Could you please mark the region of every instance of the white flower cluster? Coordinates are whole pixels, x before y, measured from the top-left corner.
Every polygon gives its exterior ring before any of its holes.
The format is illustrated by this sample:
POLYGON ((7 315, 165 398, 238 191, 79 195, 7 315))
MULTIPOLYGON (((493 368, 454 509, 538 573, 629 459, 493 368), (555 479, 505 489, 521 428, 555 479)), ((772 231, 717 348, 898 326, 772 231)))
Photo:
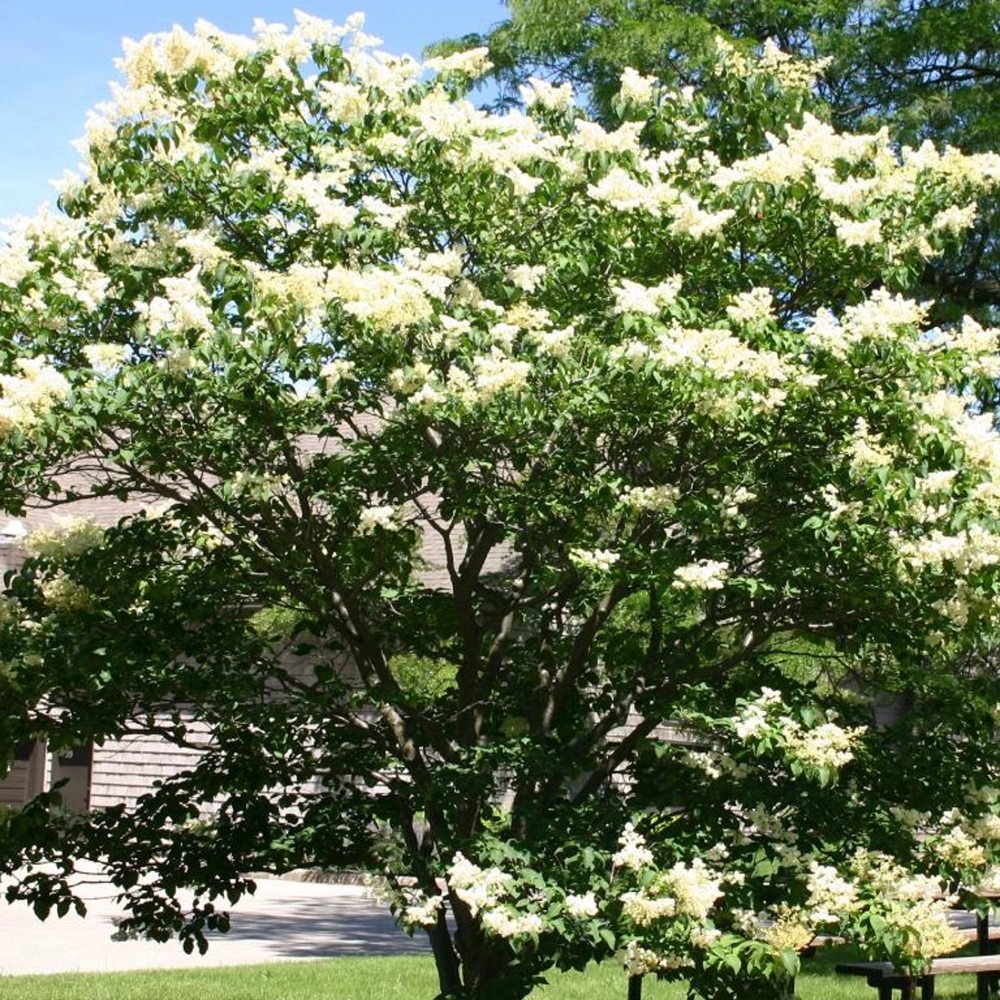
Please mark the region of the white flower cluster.
MULTIPOLYGON (((513 357, 503 347, 494 346, 489 353, 476 356, 471 361, 472 373, 456 364, 451 365, 443 382, 425 362, 417 362, 410 370, 394 372, 390 383, 400 391, 408 394, 407 400, 410 405, 429 410, 441 403, 451 400, 468 407, 485 406, 497 400, 519 395, 527 390, 534 366, 528 361, 513 357)), ((500 339, 510 341, 519 328, 510 324, 495 324, 490 331, 500 339)), ((572 331, 562 331, 554 340, 554 354, 560 353, 559 341, 562 334, 570 335, 572 331)), ((457 324, 451 331, 461 336, 462 328, 457 324)))
POLYGON ((824 924, 835 923, 845 914, 856 908, 858 904, 858 889, 853 883, 842 878, 834 867, 821 864, 815 860, 810 862, 807 879, 808 898, 805 905, 810 913, 810 921, 814 924, 824 924))
POLYGON ((922 842, 927 855, 936 862, 942 862, 954 868, 967 872, 978 870, 984 872, 988 869, 1000 840, 1000 816, 989 810, 976 817, 966 816, 960 809, 952 809, 943 814, 936 825, 925 830, 922 842))
POLYGON ((923 569, 940 570, 947 562, 961 577, 1000 563, 1000 536, 975 523, 965 531, 951 535, 936 529, 915 540, 901 541, 897 547, 902 562, 912 570, 918 571, 923 569))
POLYGON ((31 532, 23 543, 25 550, 31 555, 58 562, 81 554, 100 545, 104 537, 104 529, 91 520, 84 518, 57 518, 55 527, 48 529, 39 529, 31 532))
POLYGON ((917 150, 903 148, 902 163, 893 148, 886 129, 867 135, 842 134, 807 113, 800 127, 788 126, 783 139, 769 134, 770 150, 716 169, 712 180, 721 191, 742 184, 785 185, 812 181, 820 197, 850 212, 851 216, 833 215, 832 221, 838 238, 848 246, 880 245, 880 250, 891 258, 912 250, 926 258, 936 251, 930 236, 964 231, 972 222, 974 209, 969 201, 969 190, 992 186, 1000 174, 1000 157, 995 154, 963 155, 950 150, 940 154, 930 143, 917 150), (886 237, 883 220, 896 218, 900 204, 905 204, 932 176, 962 204, 943 207, 938 216, 925 230, 886 237), (853 169, 864 168, 862 176, 844 176, 834 167, 846 163, 853 169), (873 166, 874 176, 867 174, 873 166))
POLYGON ((504 901, 511 894, 514 882, 514 877, 494 867, 483 869, 471 862, 460 853, 456 853, 448 872, 448 883, 452 893, 468 906, 473 916, 480 915, 483 928, 492 934, 507 939, 525 935, 539 935, 545 927, 539 914, 518 912, 504 901))
POLYGON ((994 805, 1000 802, 1000 788, 992 784, 980 784, 970 778, 964 787, 965 798, 967 802, 979 805, 994 805))
POLYGON ((812 318, 805 332, 807 342, 840 358, 846 357, 851 346, 867 339, 891 340, 908 339, 916 346, 926 348, 935 342, 925 338, 922 342, 917 338, 926 321, 929 305, 889 293, 884 289, 877 289, 862 302, 846 308, 840 322, 828 309, 820 309, 812 318))
POLYGON ((787 755, 812 768, 840 768, 853 759, 855 749, 868 727, 843 728, 831 721, 806 729, 790 718, 783 718, 780 722, 787 755))
POLYGON ((993 894, 1000 892, 1000 865, 993 864, 988 866, 982 873, 976 885, 973 887, 973 891, 984 893, 993 894))
POLYGON ((793 810, 788 805, 777 809, 758 803, 754 807, 745 808, 734 802, 732 810, 741 820, 740 836, 748 840, 763 838, 771 842, 769 846, 784 867, 798 867, 801 862, 801 856, 795 845, 799 838, 799 834, 792 818, 793 810))
POLYGON ((700 925, 695 925, 690 932, 690 939, 692 947, 696 949, 705 949, 709 948, 717 942, 722 936, 722 931, 717 928, 700 925))
POLYGON ((681 192, 672 211, 673 220, 670 231, 676 236, 687 236, 697 240, 709 236, 719 236, 725 226, 736 214, 734 209, 722 209, 714 212, 706 209, 693 197, 685 192, 681 192))
POLYGON ((956 900, 945 893, 941 880, 908 872, 886 855, 859 849, 851 860, 850 873, 856 884, 874 896, 878 915, 886 926, 896 929, 908 955, 924 961, 964 946, 967 940, 950 922, 949 913, 956 900))
POLYGON ((88 609, 93 604, 93 599, 87 590, 82 585, 71 579, 61 571, 41 581, 40 590, 45 603, 52 609, 56 611, 79 611, 88 609))
MULTIPOLYGON (((298 176, 289 174, 285 180, 284 187, 286 196, 305 205, 314 213, 317 225, 322 227, 331 226, 341 229, 347 229, 357 221, 360 207, 346 203, 338 194, 331 196, 330 191, 337 192, 342 186, 341 173, 327 170, 298 176)), ((271 172, 276 174, 281 167, 276 166, 271 172)), ((343 114, 350 113, 344 108, 343 114)))
POLYGON ((46 206, 34 217, 19 216, 12 219, 4 220, 4 229, 0 233, 0 285, 16 288, 26 279, 36 275, 40 267, 39 258, 45 256, 48 247, 76 247, 79 243, 83 222, 56 213, 46 206))
POLYGON ((948 900, 941 880, 930 876, 916 875, 908 871, 886 854, 859 847, 850 860, 849 873, 855 884, 890 899, 902 899, 908 901, 925 900, 948 900))
POLYGON ((878 187, 879 179, 872 177, 858 177, 850 176, 843 180, 839 179, 836 172, 833 168, 817 163, 813 168, 814 179, 819 196, 824 200, 845 209, 855 212, 860 211, 868 199, 872 197, 878 187))
POLYGON ((335 359, 324 364, 320 370, 320 377, 327 390, 332 390, 346 380, 353 378, 355 373, 355 363, 347 359, 335 359))
POLYGON ((749 402, 766 409, 781 404, 786 394, 785 385, 806 386, 816 384, 816 380, 773 351, 754 349, 726 328, 690 328, 673 324, 657 335, 654 347, 640 340, 627 341, 613 349, 611 359, 621 359, 634 368, 651 361, 669 369, 701 368, 711 373, 721 384, 716 390, 721 403, 733 402, 742 395, 749 402))
POLYGON ((657 486, 640 486, 628 488, 622 495, 622 502, 627 506, 640 511, 660 511, 672 509, 681 494, 679 488, 671 485, 661 485, 657 486))
POLYGON ((232 477, 230 488, 233 496, 246 498, 264 502, 282 494, 288 488, 290 481, 286 473, 257 472, 250 470, 241 470, 232 477))
POLYGON ((597 903, 593 891, 582 894, 570 894, 566 896, 565 903, 567 912, 575 919, 584 919, 596 916, 599 912, 597 903))
POLYGON ((984 328, 972 316, 965 316, 957 329, 943 330, 935 345, 943 348, 960 352, 967 360, 962 372, 967 375, 994 378, 1000 376, 1000 361, 998 361, 998 349, 1000 349, 1000 330, 992 327, 984 328))
POLYGON ((212 316, 210 299, 200 280, 201 265, 197 265, 180 277, 165 277, 160 279, 164 294, 136 304, 136 313, 144 324, 149 335, 154 337, 164 331, 176 333, 193 331, 201 335, 213 333, 215 328, 212 316))
POLYGON ((653 854, 646 846, 645 838, 636 831, 632 823, 627 823, 619 839, 619 849, 612 857, 612 861, 615 867, 638 871, 653 864, 653 854))
POLYGON ((24 615, 24 609, 17 599, 7 594, 0 594, 0 627, 4 627, 14 625, 21 621, 24 615))
POLYGON ((607 573, 620 560, 620 554, 611 550, 602 549, 588 550, 577 548, 571 548, 569 554, 570 562, 582 569, 600 573, 607 573))
POLYGON ((650 315, 658 315, 661 310, 676 300, 682 285, 682 280, 679 275, 675 275, 650 288, 633 281, 624 280, 612 289, 615 296, 614 313, 635 313, 650 315))
POLYGON ((780 692, 764 685, 759 696, 746 704, 740 712, 731 721, 738 737, 742 740, 746 740, 755 736, 771 725, 771 717, 773 710, 783 705, 782 697, 780 692))
POLYGON ((575 327, 571 325, 563 328, 548 330, 538 330, 532 331, 530 338, 535 346, 537 352, 540 357, 548 356, 554 358, 562 358, 567 356, 576 333, 575 327))
POLYGON ((949 493, 952 487, 958 472, 955 468, 931 472, 917 479, 914 484, 916 490, 921 494, 933 496, 949 493))
POLYGON ((973 202, 963 206, 958 205, 952 206, 938 213, 933 220, 932 226, 934 230, 943 231, 958 235, 964 232, 972 226, 976 218, 977 212, 977 204, 973 202))
POLYGON ((232 75, 237 61, 256 51, 270 53, 275 57, 269 71, 281 76, 288 70, 282 66, 285 60, 303 61, 308 59, 314 46, 338 44, 348 35, 353 36, 354 48, 360 51, 381 41, 363 34, 364 14, 352 14, 342 27, 296 10, 294 27, 290 30, 284 24, 268 23, 259 18, 254 20, 254 38, 231 34, 204 20, 197 21, 193 34, 175 26, 172 31, 148 35, 139 41, 124 39, 125 56, 116 63, 132 87, 139 88, 153 82, 159 72, 176 77, 191 72, 222 79, 232 75))
POLYGON ((518 264, 508 269, 507 278, 515 287, 527 292, 531 292, 535 290, 548 269, 543 265, 518 264))
POLYGON ((758 287, 736 295, 726 309, 727 316, 734 322, 743 325, 753 325, 774 319, 774 299, 770 289, 758 287))
POLYGON ((489 49, 485 47, 478 47, 453 53, 447 56, 428 59, 424 61, 424 67, 442 73, 451 73, 455 72, 465 74, 475 78, 482 76, 490 70, 492 64, 489 58, 489 49))
POLYGON ((674 917, 677 912, 677 902, 673 897, 652 895, 645 890, 625 892, 619 898, 623 905, 623 914, 638 927, 647 927, 661 919, 674 917))
POLYGON ((568 83, 554 85, 544 80, 532 77, 527 83, 519 88, 522 101, 528 109, 536 105, 550 110, 559 111, 567 110, 573 106, 575 98, 572 85, 568 83))
POLYGON ((843 322, 850 336, 856 339, 870 338, 875 339, 887 339, 898 335, 902 332, 912 333, 924 327, 932 302, 918 302, 899 294, 892 294, 882 287, 873 291, 866 300, 856 305, 848 306, 844 311, 843 322))
POLYGON ((748 931, 753 936, 768 943, 775 949, 795 951, 800 951, 808 946, 814 937, 814 930, 808 913, 799 907, 783 904, 779 904, 769 911, 763 911, 757 915, 748 931))
POLYGON ((930 814, 926 812, 899 806, 892 806, 889 811, 895 821, 903 827, 911 831, 915 831, 926 825, 930 818, 930 814))
POLYGON ((929 841, 929 851, 944 862, 959 869, 973 869, 985 867, 987 859, 986 851, 971 833, 960 825, 955 825, 949 830, 929 841))
POLYGON ((876 218, 859 220, 848 219, 833 213, 832 218, 838 239, 846 246, 859 246, 876 245, 882 242, 883 238, 880 220, 876 218))
POLYGON ((702 559, 693 563, 678 567, 674 571, 674 579, 672 585, 675 589, 698 591, 711 591, 723 589, 731 571, 728 562, 708 559, 702 559))
POLYGON ((374 534, 376 530, 393 531, 398 531, 401 527, 397 509, 391 505, 373 505, 363 509, 360 513, 356 530, 358 535, 362 536, 374 534))
POLYGON ((1000 479, 1000 439, 989 412, 968 412, 969 401, 958 394, 941 391, 921 397, 919 401, 925 420, 924 431, 928 434, 940 433, 942 427, 963 449, 967 464, 977 466, 991 477, 978 489, 985 500, 993 502, 997 499, 996 480, 1000 479))
POLYGON ((724 516, 728 518, 736 517, 744 505, 753 501, 757 498, 757 494, 743 485, 725 489, 722 499, 722 508, 724 516))
POLYGON ((757 73, 773 75, 786 89, 797 90, 807 90, 811 89, 830 63, 832 58, 816 59, 804 59, 783 51, 773 39, 769 38, 763 42, 759 63, 756 68, 757 73))
POLYGON ((35 427, 54 406, 68 396, 70 389, 69 383, 60 372, 40 358, 19 358, 16 363, 21 375, 0 375, 0 434, 9 434, 15 431, 26 431, 35 427))
POLYGON ((614 154, 640 154, 639 136, 644 126, 643 122, 625 122, 612 132, 608 132, 598 123, 577 118, 571 138, 574 149, 581 153, 614 154))
POLYGON ((512 358, 495 348, 491 354, 475 358, 473 362, 474 370, 474 385, 475 401, 487 404, 503 393, 518 393, 526 388, 533 368, 529 362, 512 358))
POLYGON ((360 124, 369 107, 366 93, 362 88, 354 84, 341 81, 326 80, 320 84, 318 95, 320 104, 333 121, 345 124, 360 124))
POLYGON ((720 751, 713 750, 709 751, 684 751, 680 756, 680 761, 684 764, 700 771, 713 781, 727 775, 739 780, 745 778, 749 772, 747 766, 738 762, 730 755, 720 751))
POLYGON ((749 701, 729 720, 737 737, 744 741, 753 739, 763 734, 773 738, 783 750, 787 759, 797 761, 811 769, 838 769, 853 759, 855 749, 867 730, 865 726, 846 728, 836 724, 833 713, 828 713, 827 721, 808 728, 782 711, 783 705, 780 692, 765 687, 757 698, 749 701))
POLYGON ((690 960, 684 956, 672 955, 662 955, 650 949, 644 948, 637 940, 630 940, 626 945, 622 958, 625 971, 628 976, 639 976, 684 967, 691 964, 690 960))
POLYGON ((867 422, 864 418, 859 417, 856 421, 852 436, 847 445, 851 469, 855 474, 862 475, 869 470, 893 466, 895 458, 895 451, 893 447, 884 443, 881 438, 871 431, 867 422))
POLYGON ((106 343, 96 343, 84 346, 83 352, 87 362, 97 375, 112 374, 124 361, 128 350, 122 345, 106 343))
POLYGON ((619 212, 643 212, 655 218, 659 218, 664 207, 676 205, 678 198, 678 193, 671 185, 638 178, 622 167, 613 167, 594 183, 588 185, 587 191, 590 198, 595 201, 602 202, 619 212))
POLYGON ((619 95, 622 100, 628 104, 637 105, 647 105, 652 101, 658 82, 654 76, 644 76, 631 67, 626 67, 621 74, 619 95))
POLYGON ((449 281, 433 282, 426 280, 423 272, 402 265, 386 269, 376 268, 356 270, 339 266, 330 270, 326 282, 326 290, 339 300, 345 312, 381 330, 402 330, 430 319, 433 314, 431 295, 442 298, 449 281))
POLYGON ((482 918, 482 926, 489 932, 504 939, 508 939, 523 935, 539 935, 545 927, 540 916, 534 913, 521 914, 512 912, 502 908, 495 908, 484 912, 482 918))
POLYGON ((513 880, 512 876, 494 867, 484 870, 476 865, 459 852, 454 857, 448 872, 448 882, 452 892, 467 905, 474 916, 482 910, 494 907, 508 894, 513 880))
POLYGON ((411 926, 433 927, 437 924, 440 913, 444 906, 444 898, 439 894, 410 902, 403 910, 401 918, 404 925, 411 926))
POLYGON ((696 858, 689 864, 679 862, 672 866, 662 877, 658 884, 670 891, 675 901, 676 913, 689 916, 697 920, 704 920, 723 893, 721 886, 724 880, 723 875, 709 868, 702 859, 696 858))

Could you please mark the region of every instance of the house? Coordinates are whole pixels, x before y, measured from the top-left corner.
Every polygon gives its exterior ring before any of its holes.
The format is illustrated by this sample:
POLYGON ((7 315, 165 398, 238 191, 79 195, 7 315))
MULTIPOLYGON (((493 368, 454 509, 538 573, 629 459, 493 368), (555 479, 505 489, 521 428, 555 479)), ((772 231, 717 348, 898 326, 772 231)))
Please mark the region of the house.
MULTIPOLYGON (((181 709, 190 729, 185 745, 175 744, 162 735, 136 729, 117 738, 55 754, 39 743, 26 743, 17 747, 16 757, 8 774, 0 782, 0 805, 18 806, 57 782, 65 781, 62 791, 64 804, 75 811, 121 804, 131 806, 157 782, 191 769, 201 757, 200 744, 207 746, 211 738, 207 726, 199 726, 194 709, 181 709)), ((110 498, 85 497, 62 506, 31 506, 20 519, 0 519, 0 574, 18 570, 26 556, 20 542, 29 531, 57 527, 60 516, 84 517, 106 526, 135 513, 150 501, 148 497, 125 501, 110 498)), ((450 589, 442 540, 431 531, 424 538, 422 555, 424 563, 423 582, 432 589, 450 589)), ((651 732, 650 739, 697 746, 700 741, 697 735, 667 721, 651 732)), ((623 739, 641 720, 634 709, 626 721, 607 735, 611 743, 623 739)), ((876 723, 890 722, 901 706, 888 702, 874 705, 876 723)), ((501 570, 506 557, 501 554, 491 568, 501 570)), ((308 661, 300 662, 304 677, 309 671, 308 661)))
MULTIPOLYGON (((61 791, 65 807, 78 811, 124 802, 130 805, 158 779, 182 771, 198 758, 198 750, 171 745, 161 737, 138 733, 119 739, 75 748, 65 753, 52 753, 43 743, 29 742, 18 746, 11 770, 0 782, 0 805, 18 806, 60 781, 67 780, 61 791)), ((112 524, 137 508, 138 504, 125 504, 114 499, 96 498, 77 501, 63 510, 36 508, 28 511, 24 519, 9 519, 6 525, 0 524, 0 574, 17 571, 27 556, 19 543, 28 531, 57 526, 59 516, 87 517, 102 525, 112 524)))
MULTIPOLYGON (((31 742, 19 746, 10 772, 0 780, 0 806, 20 806, 61 780, 66 782, 61 791, 65 807, 81 811, 124 803, 129 808, 158 781, 192 768, 201 756, 198 744, 208 745, 211 737, 207 726, 199 726, 195 710, 180 708, 189 728, 185 745, 174 744, 164 736, 139 729, 116 738, 57 754, 41 743, 31 742)), ((89 519, 102 526, 109 526, 149 505, 156 498, 140 497, 125 502, 111 497, 85 497, 54 506, 30 505, 21 518, 0 518, 0 578, 18 570, 27 557, 21 542, 30 532, 55 528, 68 517, 89 519)), ((425 539, 423 581, 433 589, 450 586, 442 543, 437 537, 425 539)), ((305 676, 309 671, 309 663, 301 659, 293 666, 305 676)), ((314 451, 323 448, 319 439, 306 442, 314 451)), ((81 493, 86 493, 86 484, 75 480, 72 485, 81 493)))

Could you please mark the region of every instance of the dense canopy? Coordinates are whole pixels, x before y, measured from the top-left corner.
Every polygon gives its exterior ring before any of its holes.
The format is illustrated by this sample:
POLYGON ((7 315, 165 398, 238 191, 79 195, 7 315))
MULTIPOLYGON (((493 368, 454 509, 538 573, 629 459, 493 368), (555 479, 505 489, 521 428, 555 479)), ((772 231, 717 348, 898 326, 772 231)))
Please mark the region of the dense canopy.
POLYGON ((700 997, 770 995, 815 931, 837 927, 909 969, 956 944, 945 927, 942 890, 972 892, 996 875, 996 682, 962 685, 996 619, 1000 549, 1000 436, 977 402, 998 375, 997 332, 969 316, 941 322, 912 290, 927 263, 959 244, 1000 179, 1000 157, 921 145, 898 150, 885 132, 843 133, 806 111, 817 68, 768 45, 753 55, 716 41, 703 87, 666 84, 633 69, 622 73, 612 123, 591 120, 568 85, 528 82, 522 112, 478 111, 464 94, 488 67, 483 49, 418 63, 377 54, 357 19, 339 28, 300 14, 293 30, 261 24, 245 39, 203 24, 126 45, 123 84, 87 124, 84 176, 66 181, 60 213, 23 221, 7 235, 0 263, 0 501, 9 513, 117 496, 128 508, 111 526, 75 521, 27 539, 30 557, 0 600, 0 745, 40 736, 56 749, 138 731, 205 749, 197 766, 156 786, 137 806, 69 816, 48 793, 0 825, 9 896, 68 908, 75 858, 103 858, 133 914, 125 927, 193 942, 224 919, 210 899, 239 896, 259 868, 357 865, 379 873, 401 920, 430 934, 444 996, 523 996, 544 969, 622 953, 630 970, 686 978, 700 997), (894 725, 874 725, 870 702, 878 690, 907 696, 913 709, 894 725), (193 911, 177 903, 179 884, 199 893, 193 911))

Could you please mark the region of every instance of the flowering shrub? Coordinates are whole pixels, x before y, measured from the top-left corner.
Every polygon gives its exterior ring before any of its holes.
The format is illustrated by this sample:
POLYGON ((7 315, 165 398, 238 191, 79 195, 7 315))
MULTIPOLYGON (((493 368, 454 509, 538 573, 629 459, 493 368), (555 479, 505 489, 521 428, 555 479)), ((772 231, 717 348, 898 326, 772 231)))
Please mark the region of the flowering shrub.
MULTIPOLYGON (((657 831, 655 844, 632 822, 625 823, 614 850, 603 855, 590 848, 583 892, 573 892, 561 880, 569 871, 542 872, 534 859, 494 843, 487 852, 507 860, 507 867, 480 867, 457 853, 435 896, 410 893, 401 912, 404 925, 432 927, 449 906, 467 906, 490 937, 504 940, 524 960, 544 950, 566 957, 583 940, 591 941, 597 955, 614 953, 628 975, 688 981, 694 997, 784 997, 799 968, 799 956, 821 935, 841 936, 904 971, 917 973, 933 959, 968 943, 948 918, 960 895, 968 897, 992 884, 1000 821, 991 810, 998 798, 992 788, 969 787, 966 800, 977 805, 977 819, 952 809, 935 825, 927 814, 892 806, 889 811, 910 837, 903 864, 882 852, 846 846, 859 830, 844 831, 845 804, 836 798, 842 772, 875 736, 867 727, 843 727, 803 708, 797 721, 779 691, 765 686, 759 693, 740 700, 734 717, 692 721, 703 735, 713 734, 714 750, 673 752, 685 766, 726 789, 725 823, 713 831, 718 841, 694 854, 682 844, 707 843, 704 830, 683 831, 688 817, 645 817, 641 824, 657 831), (794 802, 801 798, 803 782, 833 815, 807 832, 794 802), (760 803, 748 808, 734 799, 766 784, 785 784, 777 812, 760 803), (812 747, 821 763, 800 756, 800 746, 812 747)), ((857 789, 845 793, 857 809, 857 789)))
POLYGON ((996 691, 988 676, 963 685, 958 656, 996 627, 1000 558, 1000 438, 979 399, 993 399, 998 337, 988 318, 944 316, 914 290, 925 265, 975 222, 976 198, 1000 182, 1000 158, 837 132, 809 96, 817 68, 767 47, 754 58, 720 43, 711 87, 676 90, 627 71, 612 125, 591 121, 568 87, 533 80, 518 112, 489 114, 466 96, 488 55, 478 50, 424 63, 380 53, 358 17, 339 27, 299 13, 292 28, 259 22, 246 38, 203 23, 127 44, 111 99, 87 120, 81 175, 64 179, 60 212, 14 223, 0 251, 0 495, 9 514, 92 499, 129 501, 115 525, 36 534, 0 605, 0 745, 40 736, 56 749, 136 732, 202 750, 199 760, 125 807, 68 819, 48 792, 2 827, 8 897, 30 899, 40 914, 72 905, 73 858, 101 857, 124 896, 126 928, 205 946, 204 930, 226 925, 215 898, 237 899, 259 868, 357 865, 383 873, 390 903, 408 926, 430 935, 444 996, 524 996, 548 969, 618 954, 629 968, 688 979, 700 996, 748 996, 781 987, 816 930, 847 929, 908 968, 950 944, 932 896, 873 895, 849 868, 859 849, 889 854, 905 881, 919 872, 949 892, 995 879, 996 691), (917 696, 898 726, 874 726, 860 688, 917 696), (183 909, 172 889, 192 886, 196 901, 183 909))

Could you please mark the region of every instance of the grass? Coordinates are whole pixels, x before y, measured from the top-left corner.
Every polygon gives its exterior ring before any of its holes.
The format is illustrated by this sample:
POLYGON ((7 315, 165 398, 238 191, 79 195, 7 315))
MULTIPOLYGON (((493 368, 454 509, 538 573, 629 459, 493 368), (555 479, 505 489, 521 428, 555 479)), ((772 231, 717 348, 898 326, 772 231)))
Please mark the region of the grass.
MULTIPOLYGON (((205 969, 12 977, 0 977, 0 1000, 222 1000, 344 1000, 429 1000, 436 994, 436 980, 432 960, 422 957, 343 958, 321 961, 205 969)), ((833 949, 807 962, 797 984, 800 1000, 875 1000, 876 992, 862 980, 837 976, 832 967, 839 961, 851 960, 857 956, 842 949, 833 949)), ((605 963, 581 973, 552 974, 549 984, 532 995, 541 1000, 625 1000, 627 989, 625 976, 617 964, 605 963)), ((950 976, 938 980, 935 996, 952 1000, 974 1000, 976 983, 973 976, 950 976)), ((643 1000, 684 1000, 684 986, 646 980, 643 985, 643 1000)))

